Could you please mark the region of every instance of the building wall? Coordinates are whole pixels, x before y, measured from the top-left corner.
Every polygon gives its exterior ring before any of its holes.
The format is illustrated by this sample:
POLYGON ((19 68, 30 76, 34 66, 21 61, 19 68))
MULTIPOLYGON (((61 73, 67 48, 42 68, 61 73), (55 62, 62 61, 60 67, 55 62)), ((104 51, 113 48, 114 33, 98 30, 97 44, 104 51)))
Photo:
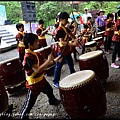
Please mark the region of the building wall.
POLYGON ((5 20, 7 20, 5 7, 4 5, 0 5, 0 25, 4 25, 5 20))

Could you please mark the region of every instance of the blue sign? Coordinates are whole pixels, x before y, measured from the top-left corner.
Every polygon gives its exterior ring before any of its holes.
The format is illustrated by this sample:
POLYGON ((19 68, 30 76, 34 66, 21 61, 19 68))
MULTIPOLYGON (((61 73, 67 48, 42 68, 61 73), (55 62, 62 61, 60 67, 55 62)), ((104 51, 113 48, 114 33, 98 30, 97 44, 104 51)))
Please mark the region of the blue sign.
POLYGON ((0 25, 4 25, 5 20, 7 20, 5 7, 4 5, 0 5, 0 25))

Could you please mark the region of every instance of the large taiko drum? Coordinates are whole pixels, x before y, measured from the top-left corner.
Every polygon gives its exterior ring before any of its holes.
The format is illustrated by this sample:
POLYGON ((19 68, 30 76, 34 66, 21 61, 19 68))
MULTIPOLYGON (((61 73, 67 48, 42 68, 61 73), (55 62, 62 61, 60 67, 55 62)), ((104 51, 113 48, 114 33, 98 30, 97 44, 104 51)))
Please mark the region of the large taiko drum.
POLYGON ((107 80, 109 76, 109 67, 107 59, 105 55, 102 50, 95 50, 97 51, 92 51, 79 56, 79 66, 80 70, 93 70, 99 78, 103 84, 106 83, 107 80))
POLYGON ((0 113, 5 112, 8 108, 9 107, 8 100, 8 96, 6 91, 5 88, 4 84, 0 78, 0 113))
POLYGON ((59 56, 57 55, 58 51, 58 42, 55 42, 51 43, 51 49, 53 53, 54 57, 55 57, 59 56))
POLYGON ((1 120, 6 119, 12 119, 12 117, 11 114, 12 116, 13 104, 9 105, 9 103, 8 96, 3 82, 0 78, 0 118, 1 120))
POLYGON ((101 83, 98 77, 96 77, 95 72, 91 70, 82 70, 69 75, 62 79, 59 83, 59 90, 61 98, 62 103, 65 110, 68 114, 71 119, 84 119, 99 118, 103 117, 103 116, 106 112, 107 107, 106 106, 106 97, 105 92, 101 83))
POLYGON ((97 37, 104 37, 104 35, 105 31, 100 31, 102 32, 97 32, 97 37))
POLYGON ((96 49, 96 41, 92 41, 85 43, 85 51, 86 53, 91 51, 95 51, 96 49))
POLYGON ((35 52, 39 52, 43 57, 43 58, 47 59, 49 54, 53 51, 51 51, 51 46, 45 46, 47 47, 43 47, 39 49, 35 50, 35 52))
POLYGON ((24 72, 22 64, 19 59, 20 58, 15 57, 15 58, 10 59, 0 62, 0 76, 4 84, 6 89, 10 94, 16 92, 16 90, 21 88, 25 86, 26 77, 25 74, 25 70, 24 72))
POLYGON ((92 40, 96 42, 96 48, 97 50, 101 48, 100 47, 104 44, 104 39, 102 36, 98 37, 97 37, 92 40))

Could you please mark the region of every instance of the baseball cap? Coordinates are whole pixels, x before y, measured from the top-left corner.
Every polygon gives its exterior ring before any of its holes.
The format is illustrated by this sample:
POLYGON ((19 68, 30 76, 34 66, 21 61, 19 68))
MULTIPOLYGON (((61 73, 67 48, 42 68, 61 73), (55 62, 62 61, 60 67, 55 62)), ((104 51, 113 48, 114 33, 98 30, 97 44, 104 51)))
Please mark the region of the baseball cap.
POLYGON ((88 10, 88 8, 84 8, 84 10, 88 10))

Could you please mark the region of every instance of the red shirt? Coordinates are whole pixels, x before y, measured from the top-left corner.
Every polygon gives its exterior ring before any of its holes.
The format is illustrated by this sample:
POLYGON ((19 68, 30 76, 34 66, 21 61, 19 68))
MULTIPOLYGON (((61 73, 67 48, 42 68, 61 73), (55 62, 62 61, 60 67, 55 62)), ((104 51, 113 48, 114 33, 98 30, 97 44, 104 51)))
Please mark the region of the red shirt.
POLYGON ((115 33, 116 31, 117 33, 120 29, 120 16, 115 23, 114 30, 114 32, 112 39, 113 41, 117 41, 120 42, 120 35, 116 34, 115 33))
POLYGON ((110 37, 112 37, 114 33, 113 24, 114 26, 114 21, 110 21, 109 18, 106 22, 105 28, 105 32, 104 35, 110 37))

